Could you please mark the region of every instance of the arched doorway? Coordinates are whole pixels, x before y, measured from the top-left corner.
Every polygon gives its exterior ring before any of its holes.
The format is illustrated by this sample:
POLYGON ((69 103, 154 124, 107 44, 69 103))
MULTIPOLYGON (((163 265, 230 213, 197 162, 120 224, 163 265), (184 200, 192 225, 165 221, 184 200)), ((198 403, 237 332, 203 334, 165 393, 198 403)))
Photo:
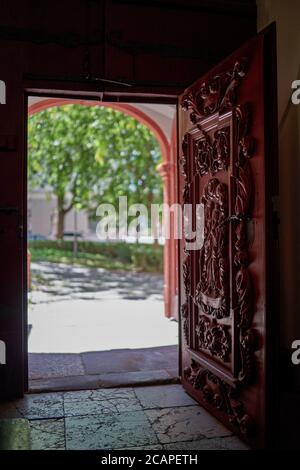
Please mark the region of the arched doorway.
MULTIPOLYGON (((28 106, 28 116, 32 115, 52 107, 63 106, 69 104, 79 104, 85 106, 95 106, 108 107, 114 109, 132 117, 150 129, 158 141, 161 150, 162 158, 162 162, 157 168, 162 178, 163 184, 163 192, 164 204, 171 206, 177 201, 176 188, 176 167, 175 163, 176 155, 176 126, 175 117, 173 120, 171 135, 169 140, 161 126, 150 116, 137 107, 131 104, 99 102, 86 100, 82 100, 58 98, 41 98, 28 106)), ((178 318, 177 301, 177 258, 176 241, 173 236, 175 232, 174 228, 171 224, 170 229, 170 238, 165 240, 164 251, 164 312, 166 317, 171 317, 178 318)))

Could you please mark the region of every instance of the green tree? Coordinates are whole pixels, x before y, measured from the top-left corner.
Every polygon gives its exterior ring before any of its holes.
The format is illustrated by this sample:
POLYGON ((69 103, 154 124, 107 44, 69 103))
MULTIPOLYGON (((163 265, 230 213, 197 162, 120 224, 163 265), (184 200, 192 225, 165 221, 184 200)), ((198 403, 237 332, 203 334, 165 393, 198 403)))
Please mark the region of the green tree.
POLYGON ((150 207, 150 203, 162 203, 162 182, 157 170, 157 166, 161 160, 160 148, 153 134, 143 125, 136 120, 108 107, 90 107, 79 105, 66 105, 61 107, 53 107, 29 117, 28 132, 29 189, 40 188, 49 189, 57 198, 57 239, 63 238, 65 216, 72 208, 92 210, 103 201, 117 205, 119 196, 127 195, 129 204, 142 203, 150 207))

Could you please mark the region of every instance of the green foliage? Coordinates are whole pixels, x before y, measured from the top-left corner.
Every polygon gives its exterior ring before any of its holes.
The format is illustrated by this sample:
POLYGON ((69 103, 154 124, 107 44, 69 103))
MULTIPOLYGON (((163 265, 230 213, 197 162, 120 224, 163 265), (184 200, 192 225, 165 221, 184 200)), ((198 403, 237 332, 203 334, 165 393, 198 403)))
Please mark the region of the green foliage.
POLYGON ((162 203, 162 181, 156 169, 161 160, 160 149, 157 141, 149 129, 134 119, 110 108, 104 107, 88 107, 80 105, 66 105, 61 107, 53 107, 31 116, 28 125, 28 138, 29 188, 46 188, 60 198, 62 210, 66 212, 72 206, 88 209, 93 213, 96 207, 101 203, 111 203, 117 206, 118 196, 128 195, 128 203, 142 203, 148 206, 151 202, 162 203))
POLYGON ((79 241, 78 246, 78 253, 75 258, 73 254, 73 245, 72 241, 64 241, 60 242, 47 240, 30 241, 29 247, 32 261, 46 261, 56 263, 77 264, 92 267, 100 267, 112 270, 137 270, 147 272, 163 272, 163 246, 158 245, 136 244, 130 244, 123 242, 110 243, 88 242, 79 241))
POLYGON ((139 268, 141 271, 156 272, 163 272, 163 255, 160 245, 155 247, 147 245, 139 246, 138 244, 132 252, 132 261, 134 266, 139 268))

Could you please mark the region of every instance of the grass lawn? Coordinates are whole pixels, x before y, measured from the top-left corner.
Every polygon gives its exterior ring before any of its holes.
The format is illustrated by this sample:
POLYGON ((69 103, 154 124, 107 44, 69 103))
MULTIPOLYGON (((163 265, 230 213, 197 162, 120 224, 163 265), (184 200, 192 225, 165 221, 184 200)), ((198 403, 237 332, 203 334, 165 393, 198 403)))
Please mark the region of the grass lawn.
POLYGON ((93 253, 78 252, 77 256, 74 256, 72 252, 53 248, 30 248, 31 257, 31 261, 36 262, 46 261, 48 262, 57 263, 74 264, 84 266, 86 267, 103 268, 111 270, 122 270, 129 271, 133 269, 134 267, 127 263, 119 260, 115 260, 104 255, 93 253))
POLYGON ((124 243, 114 244, 99 244, 92 242, 85 242, 79 243, 78 254, 74 256, 71 243, 63 242, 61 246, 56 241, 34 241, 30 243, 29 248, 31 255, 31 261, 36 262, 46 261, 53 263, 61 263, 77 265, 94 268, 102 268, 110 270, 136 271, 153 272, 162 273, 163 267, 163 247, 159 246, 157 247, 150 245, 129 245, 124 243))

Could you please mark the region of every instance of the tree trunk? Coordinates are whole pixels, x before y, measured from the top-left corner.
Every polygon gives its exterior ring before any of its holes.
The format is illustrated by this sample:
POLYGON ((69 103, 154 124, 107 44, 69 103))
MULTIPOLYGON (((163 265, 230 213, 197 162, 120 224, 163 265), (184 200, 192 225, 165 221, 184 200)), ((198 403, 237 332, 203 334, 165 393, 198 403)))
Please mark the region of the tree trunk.
POLYGON ((57 229, 56 236, 57 240, 63 240, 64 234, 64 226, 65 212, 66 214, 64 207, 64 196, 62 195, 58 195, 57 198, 57 229))
POLYGON ((57 221, 57 231, 56 236, 57 240, 63 240, 64 234, 64 226, 65 216, 73 207, 73 202, 72 200, 67 208, 65 208, 65 197, 63 196, 57 196, 57 212, 58 216, 57 221))
POLYGON ((58 211, 57 228, 57 232, 56 236, 57 240, 63 240, 64 234, 64 225, 65 213, 63 209, 59 208, 58 211))

